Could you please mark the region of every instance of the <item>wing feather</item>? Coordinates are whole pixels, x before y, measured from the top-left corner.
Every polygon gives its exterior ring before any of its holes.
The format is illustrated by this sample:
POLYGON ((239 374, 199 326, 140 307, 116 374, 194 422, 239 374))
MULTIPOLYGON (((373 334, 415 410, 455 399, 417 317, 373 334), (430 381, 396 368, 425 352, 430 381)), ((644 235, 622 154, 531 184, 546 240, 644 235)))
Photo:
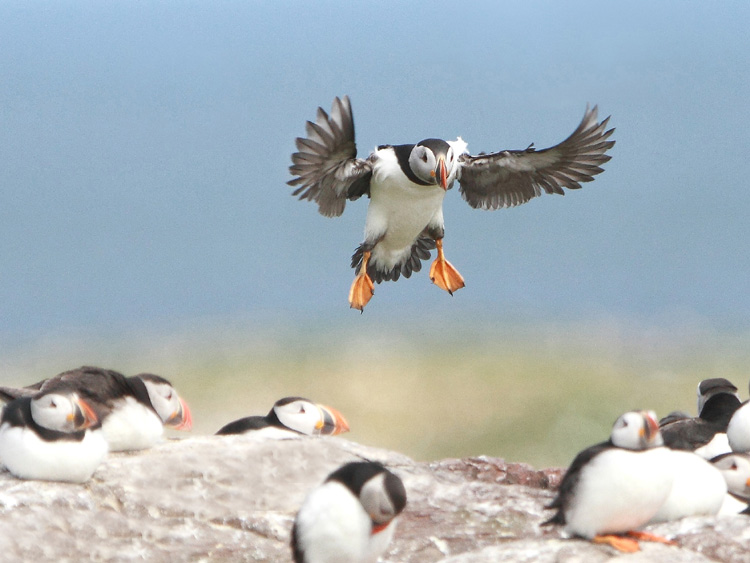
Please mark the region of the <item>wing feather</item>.
POLYGON ((369 180, 372 170, 371 161, 356 158, 356 148, 353 119, 349 97, 344 95, 343 99, 335 98, 329 115, 322 108, 318 108, 315 122, 306 122, 307 138, 297 138, 295 143, 298 151, 291 156, 292 164, 288 170, 296 177, 287 183, 291 186, 299 186, 291 193, 301 200, 305 199, 316 202, 322 215, 331 217, 343 214, 347 198, 353 200, 369 192, 369 180))
POLYGON ((526 150, 506 150, 491 154, 473 156, 466 154, 461 155, 458 179, 462 196, 472 207, 490 210, 523 204, 544 193, 565 195, 564 189, 580 189, 582 182, 592 181, 594 176, 602 172, 601 166, 612 158, 605 154, 616 142, 608 139, 615 129, 606 130, 609 117, 600 122, 596 119, 598 111, 595 105, 592 109, 587 108, 581 123, 567 139, 555 146, 537 151, 531 144, 526 150))

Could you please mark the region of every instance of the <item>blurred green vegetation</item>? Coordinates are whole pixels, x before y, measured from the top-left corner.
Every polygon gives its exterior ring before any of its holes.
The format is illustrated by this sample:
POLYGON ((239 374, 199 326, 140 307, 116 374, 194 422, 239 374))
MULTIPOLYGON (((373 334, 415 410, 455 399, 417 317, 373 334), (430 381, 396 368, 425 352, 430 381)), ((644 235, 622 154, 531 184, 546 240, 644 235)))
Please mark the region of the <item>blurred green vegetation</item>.
POLYGON ((345 437, 364 444, 397 450, 419 460, 485 455, 526 462, 538 467, 567 465, 580 449, 607 438, 612 422, 625 410, 649 407, 660 416, 677 409, 695 413, 695 389, 701 378, 726 376, 740 388, 741 397, 746 397, 750 351, 748 334, 728 334, 701 327, 699 323, 679 324, 661 328, 613 321, 525 325, 470 322, 442 324, 433 320, 422 324, 381 326, 376 333, 353 321, 340 325, 291 326, 287 325, 256 326, 245 322, 211 321, 170 331, 136 332, 125 335, 56 337, 6 353, 1 380, 4 384, 26 384, 82 364, 102 365, 130 374, 149 370, 171 379, 193 410, 194 434, 211 434, 228 421, 252 414, 264 414, 281 396, 298 395, 333 406, 345 414, 353 430, 345 437))

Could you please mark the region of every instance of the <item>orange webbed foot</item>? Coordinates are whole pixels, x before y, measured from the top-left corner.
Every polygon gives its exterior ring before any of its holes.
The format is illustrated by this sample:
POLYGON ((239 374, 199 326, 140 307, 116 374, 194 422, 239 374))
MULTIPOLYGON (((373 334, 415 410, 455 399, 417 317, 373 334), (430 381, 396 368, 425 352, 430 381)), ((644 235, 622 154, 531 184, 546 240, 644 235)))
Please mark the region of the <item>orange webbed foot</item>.
POLYGON ((632 538, 616 535, 606 534, 608 535, 597 535, 592 540, 593 543, 606 544, 624 553, 634 553, 640 551, 640 547, 637 540, 632 538))
POLYGON ((374 285, 371 278, 367 273, 367 266, 370 256, 370 252, 364 252, 362 261, 359 272, 355 278, 351 286, 348 299, 351 307, 359 310, 363 313, 363 309, 371 299, 374 293, 374 285))
POLYGON ((465 283, 463 278, 453 265, 445 259, 442 244, 442 239, 436 240, 437 256, 431 266, 430 273, 430 278, 437 286, 451 294, 459 289, 465 287, 465 283))
POLYGON ((659 543, 663 543, 669 545, 678 545, 675 541, 670 540, 661 536, 642 531, 631 531, 626 534, 630 537, 638 540, 655 542, 659 543))

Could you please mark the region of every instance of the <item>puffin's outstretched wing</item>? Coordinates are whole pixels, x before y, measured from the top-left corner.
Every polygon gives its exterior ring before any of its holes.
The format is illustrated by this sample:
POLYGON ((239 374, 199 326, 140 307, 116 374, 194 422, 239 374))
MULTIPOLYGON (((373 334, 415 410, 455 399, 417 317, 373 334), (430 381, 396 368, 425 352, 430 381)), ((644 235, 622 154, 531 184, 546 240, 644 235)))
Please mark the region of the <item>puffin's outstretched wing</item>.
POLYGON ((318 108, 316 123, 308 121, 306 125, 307 138, 296 138, 296 145, 299 152, 293 154, 290 172, 297 177, 287 183, 292 186, 301 185, 292 193, 302 199, 317 201, 321 215, 330 217, 342 215, 347 199, 355 200, 364 194, 368 194, 372 169, 370 160, 357 159, 353 118, 348 96, 344 96, 343 100, 336 97, 333 103, 330 117, 322 108, 318 108))
POLYGON ((459 157, 458 179, 462 196, 472 207, 489 210, 520 205, 545 192, 564 195, 563 188, 576 189, 581 187, 580 182, 592 181, 594 176, 604 170, 599 166, 612 158, 604 153, 616 143, 607 139, 615 129, 605 130, 610 117, 599 123, 597 119, 597 106, 592 109, 587 108, 580 125, 566 140, 552 147, 537 151, 531 146, 524 151, 511 150, 476 156, 464 154, 459 157))

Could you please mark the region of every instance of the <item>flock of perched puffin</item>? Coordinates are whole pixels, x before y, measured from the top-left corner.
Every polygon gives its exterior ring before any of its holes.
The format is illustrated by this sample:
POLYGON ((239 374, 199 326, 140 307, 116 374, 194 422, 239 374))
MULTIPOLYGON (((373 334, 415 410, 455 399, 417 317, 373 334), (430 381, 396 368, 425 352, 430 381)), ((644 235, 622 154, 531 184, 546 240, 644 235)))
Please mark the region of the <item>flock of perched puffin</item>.
POLYGON ((636 411, 623 414, 615 423, 608 441, 589 447, 578 454, 564 476, 556 498, 547 508, 558 510, 545 524, 560 524, 571 534, 609 545, 626 552, 638 551, 638 539, 672 543, 667 540, 636 530, 647 524, 674 520, 697 515, 736 514, 750 515, 750 401, 741 402, 735 386, 723 377, 703 380, 698 386, 698 417, 693 417, 682 411, 670 413, 658 422, 652 411, 636 411))
MULTIPOLYGON (((156 375, 145 373, 129 377, 113 370, 84 366, 22 388, 0 387, 0 399, 6 402, 0 417, 0 463, 14 476, 23 479, 77 482, 86 482, 111 451, 131 451, 151 448, 162 438, 165 425, 181 431, 192 428, 192 412, 168 380, 156 375)), ((296 563, 376 561, 387 547, 394 533, 396 518, 406 505, 406 492, 402 481, 382 465, 371 461, 347 463, 331 474, 321 486, 310 492, 300 509, 294 524, 291 544, 296 563)), ((349 431, 349 423, 338 410, 300 397, 285 397, 276 402, 267 415, 245 417, 223 426, 215 435, 252 434, 272 438, 281 438, 296 435, 335 435, 349 431)))

